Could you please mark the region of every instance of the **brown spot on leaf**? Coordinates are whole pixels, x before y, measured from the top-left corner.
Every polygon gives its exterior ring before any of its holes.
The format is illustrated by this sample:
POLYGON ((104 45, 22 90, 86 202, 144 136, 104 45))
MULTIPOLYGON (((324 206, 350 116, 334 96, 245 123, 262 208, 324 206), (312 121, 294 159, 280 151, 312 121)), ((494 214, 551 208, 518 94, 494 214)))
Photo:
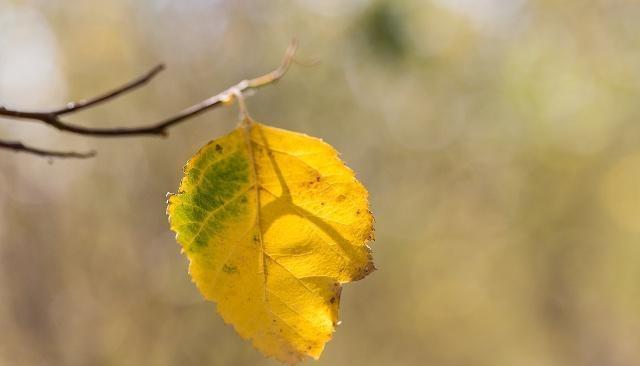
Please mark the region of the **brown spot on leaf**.
POLYGON ((230 274, 232 273, 236 273, 237 271, 237 267, 232 265, 227 265, 226 263, 223 267, 223 271, 230 274))
POLYGON ((221 145, 217 144, 216 143, 216 147, 215 145, 216 152, 221 153, 223 152, 223 149, 221 145))

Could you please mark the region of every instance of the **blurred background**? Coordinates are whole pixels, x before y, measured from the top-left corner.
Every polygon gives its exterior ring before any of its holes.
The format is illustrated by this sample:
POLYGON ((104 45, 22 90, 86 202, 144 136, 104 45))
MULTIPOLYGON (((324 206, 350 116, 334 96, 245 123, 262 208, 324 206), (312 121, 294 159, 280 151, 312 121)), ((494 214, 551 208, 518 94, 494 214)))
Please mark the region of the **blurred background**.
MULTIPOLYGON (((372 208, 377 220, 374 256, 378 271, 343 290, 340 327, 320 360, 309 365, 637 365, 640 358, 640 187, 640 2, 629 0, 378 0, 216 1, 122 0, 102 1, 0 0, 0 105, 38 111, 105 91, 164 61, 169 68, 149 86, 115 101, 73 116, 69 120, 88 126, 137 126, 165 117, 248 77, 256 76, 277 66, 291 37, 300 39, 299 59, 322 61, 314 67, 294 65, 285 79, 247 99, 250 112, 261 122, 321 137, 336 147, 370 191, 372 208)), ((0 365, 276 365, 235 334, 201 297, 187 275, 187 260, 181 255, 165 217, 165 193, 176 192, 184 163, 201 145, 234 129, 238 114, 236 106, 220 108, 171 129, 169 138, 97 139, 66 134, 37 123, 0 120, 0 137, 50 149, 98 150, 98 156, 89 160, 54 160, 0 150, 0 365)))

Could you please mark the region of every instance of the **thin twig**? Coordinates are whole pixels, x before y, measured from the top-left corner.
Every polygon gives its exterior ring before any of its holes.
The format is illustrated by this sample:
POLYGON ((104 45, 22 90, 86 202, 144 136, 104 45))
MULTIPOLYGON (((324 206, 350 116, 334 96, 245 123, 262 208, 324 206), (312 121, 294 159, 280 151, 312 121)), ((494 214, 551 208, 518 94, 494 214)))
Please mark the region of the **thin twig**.
POLYGON ((146 73, 133 80, 132 80, 121 86, 96 97, 91 98, 74 102, 70 102, 65 106, 55 110, 44 112, 34 112, 14 110, 9 109, 0 105, 0 116, 18 119, 26 119, 39 120, 43 122, 48 123, 53 120, 57 120, 59 116, 75 112, 115 98, 125 93, 142 86, 148 82, 160 72, 164 69, 164 65, 159 64, 146 73))
POLYGON ((61 115, 72 113, 108 100, 142 85, 162 70, 161 64, 146 74, 104 95, 75 103, 70 103, 64 108, 48 112, 28 112, 13 110, 0 106, 0 116, 16 119, 40 121, 59 130, 77 134, 99 137, 120 137, 145 135, 166 136, 168 128, 208 110, 233 101, 237 93, 242 93, 277 81, 282 78, 288 69, 293 59, 297 45, 293 40, 287 49, 284 59, 276 69, 266 74, 253 79, 244 80, 220 93, 215 95, 187 108, 168 118, 146 126, 129 128, 125 127, 109 128, 93 128, 73 125, 59 119, 61 115))
POLYGON ((50 114, 54 114, 59 116, 70 113, 79 111, 81 110, 117 97, 127 92, 142 86, 148 82, 166 68, 163 64, 158 64, 145 74, 111 91, 96 97, 75 102, 68 103, 65 107, 49 112, 50 114))
POLYGON ((11 150, 15 152, 23 152, 32 154, 44 157, 57 158, 79 158, 81 159, 94 157, 97 153, 95 151, 91 151, 83 153, 79 152, 70 151, 66 152, 58 151, 46 150, 27 146, 20 142, 16 141, 6 141, 0 140, 0 148, 7 149, 11 150))
MULTIPOLYGON (((148 82, 165 68, 162 64, 156 66, 146 73, 117 88, 92 98, 69 103, 61 108, 44 112, 23 111, 15 110, 0 106, 0 117, 29 121, 38 121, 62 131, 88 136, 103 137, 154 136, 167 136, 169 128, 188 119, 213 108, 230 103, 241 98, 245 92, 276 82, 284 76, 293 61, 298 42, 294 40, 288 46, 281 64, 271 72, 252 79, 244 80, 220 93, 206 99, 183 110, 172 116, 152 124, 140 127, 93 128, 75 125, 64 121, 59 117, 86 109, 115 98, 142 86, 148 82)), ((8 149, 19 152, 26 152, 41 156, 68 158, 89 158, 96 154, 92 151, 87 153, 50 151, 26 146, 20 142, 0 141, 0 148, 8 149)))

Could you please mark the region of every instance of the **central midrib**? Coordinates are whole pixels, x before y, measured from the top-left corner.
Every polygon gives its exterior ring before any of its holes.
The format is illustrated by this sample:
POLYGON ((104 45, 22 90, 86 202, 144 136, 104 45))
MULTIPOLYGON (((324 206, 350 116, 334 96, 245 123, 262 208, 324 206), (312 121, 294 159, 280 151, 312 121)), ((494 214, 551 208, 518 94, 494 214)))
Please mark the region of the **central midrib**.
POLYGON ((261 218, 261 213, 260 192, 258 178, 257 167, 255 157, 255 153, 252 145, 251 132, 251 128, 259 128, 256 123, 247 117, 247 122, 244 127, 244 136, 246 145, 248 150, 253 180, 253 188, 255 191, 255 199, 256 209, 255 226, 257 227, 259 243, 260 243, 261 257, 260 263, 263 275, 263 286, 264 290, 263 295, 263 299, 266 305, 268 303, 267 290, 267 277, 266 258, 264 244, 262 235, 261 218))

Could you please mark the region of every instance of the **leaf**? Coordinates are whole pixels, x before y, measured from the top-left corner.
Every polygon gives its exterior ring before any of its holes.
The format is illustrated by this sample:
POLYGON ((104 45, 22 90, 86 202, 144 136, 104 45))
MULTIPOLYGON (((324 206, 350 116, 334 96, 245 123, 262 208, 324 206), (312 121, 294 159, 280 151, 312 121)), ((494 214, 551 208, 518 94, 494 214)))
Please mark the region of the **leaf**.
POLYGON ((308 356, 318 359, 326 343, 331 337, 338 319, 341 284, 361 279, 374 269, 367 243, 373 236, 373 218, 368 208, 368 193, 332 147, 321 140, 306 135, 266 126, 247 119, 233 132, 206 145, 187 163, 178 194, 170 196, 167 209, 171 226, 190 262, 189 271, 193 280, 205 298, 216 303, 219 313, 243 337, 251 340, 254 346, 266 355, 292 365, 308 356))

